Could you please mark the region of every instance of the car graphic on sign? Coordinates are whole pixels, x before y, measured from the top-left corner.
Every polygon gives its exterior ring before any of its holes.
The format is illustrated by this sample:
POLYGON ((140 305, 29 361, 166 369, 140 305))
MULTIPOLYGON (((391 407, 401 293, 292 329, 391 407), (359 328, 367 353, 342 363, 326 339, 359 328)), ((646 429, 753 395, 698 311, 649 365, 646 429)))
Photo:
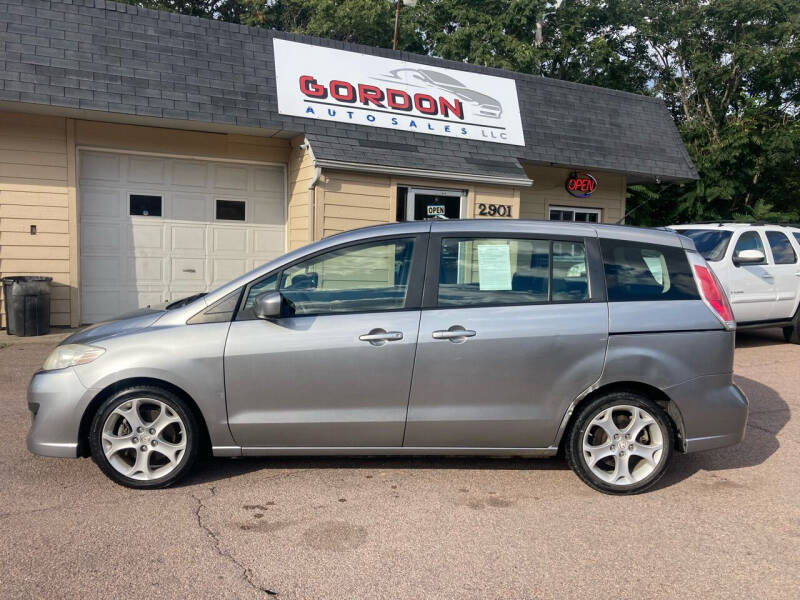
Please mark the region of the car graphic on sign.
POLYGON ((401 68, 393 70, 386 75, 374 78, 382 81, 393 82, 399 82, 411 87, 424 87, 431 88, 452 93, 466 104, 475 107, 479 115, 492 118, 500 118, 502 114, 502 104, 497 100, 487 95, 468 88, 455 78, 437 71, 426 69, 401 68))

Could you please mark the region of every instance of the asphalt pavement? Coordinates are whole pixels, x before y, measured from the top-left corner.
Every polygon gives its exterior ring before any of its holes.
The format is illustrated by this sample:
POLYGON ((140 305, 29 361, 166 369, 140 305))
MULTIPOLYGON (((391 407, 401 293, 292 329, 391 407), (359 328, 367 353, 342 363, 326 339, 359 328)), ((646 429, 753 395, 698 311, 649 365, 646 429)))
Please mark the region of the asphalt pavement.
POLYGON ((678 457, 655 491, 632 497, 611 497, 594 492, 579 481, 561 459, 416 458, 281 458, 205 460, 181 485, 167 490, 136 492, 109 482, 90 461, 33 457, 24 447, 29 421, 25 400, 26 384, 59 337, 21 342, 7 337, 0 345, 0 598, 194 598, 367 599, 724 598, 800 598, 800 424, 793 414, 800 410, 800 346, 786 345, 776 333, 740 333, 735 359, 736 380, 750 399, 751 413, 745 442, 732 448, 678 457))

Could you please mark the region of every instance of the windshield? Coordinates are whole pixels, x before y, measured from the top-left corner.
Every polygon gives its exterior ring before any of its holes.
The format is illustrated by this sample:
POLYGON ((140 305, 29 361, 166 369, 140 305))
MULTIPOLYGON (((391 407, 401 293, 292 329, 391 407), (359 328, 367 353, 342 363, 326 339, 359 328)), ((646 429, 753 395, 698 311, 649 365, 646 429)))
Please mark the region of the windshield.
POLYGON ((692 239, 698 251, 707 261, 720 261, 724 256, 733 232, 723 230, 691 229, 687 230, 678 230, 679 233, 692 239))

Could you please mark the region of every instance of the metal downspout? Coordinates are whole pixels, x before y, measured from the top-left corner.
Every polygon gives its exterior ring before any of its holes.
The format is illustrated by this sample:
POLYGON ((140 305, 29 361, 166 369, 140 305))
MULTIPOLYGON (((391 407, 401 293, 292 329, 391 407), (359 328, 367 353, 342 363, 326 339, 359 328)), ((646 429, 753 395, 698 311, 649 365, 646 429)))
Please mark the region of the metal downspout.
POLYGON ((318 165, 310 144, 306 138, 304 145, 308 152, 315 170, 314 176, 311 181, 308 188, 308 203, 309 225, 309 242, 316 241, 316 229, 315 210, 316 206, 315 195, 315 188, 321 176, 322 170, 318 165))

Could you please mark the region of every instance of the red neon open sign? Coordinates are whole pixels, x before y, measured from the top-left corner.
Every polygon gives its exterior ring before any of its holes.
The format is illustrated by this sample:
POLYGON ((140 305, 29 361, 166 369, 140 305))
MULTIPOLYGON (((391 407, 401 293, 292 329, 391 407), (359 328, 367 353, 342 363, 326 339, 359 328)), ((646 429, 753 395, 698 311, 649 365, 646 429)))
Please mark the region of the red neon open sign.
POLYGON ((590 173, 572 173, 566 182, 565 187, 566 191, 574 197, 583 198, 591 196, 597 186, 597 181, 590 173))

